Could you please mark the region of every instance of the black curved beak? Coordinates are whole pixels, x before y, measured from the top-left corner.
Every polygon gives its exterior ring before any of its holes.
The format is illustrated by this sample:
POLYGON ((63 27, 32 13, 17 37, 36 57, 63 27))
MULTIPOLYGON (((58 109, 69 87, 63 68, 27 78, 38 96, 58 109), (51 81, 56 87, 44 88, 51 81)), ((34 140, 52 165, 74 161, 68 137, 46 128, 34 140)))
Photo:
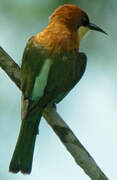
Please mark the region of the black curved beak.
POLYGON ((108 35, 106 32, 96 25, 92 23, 89 22, 88 27, 89 29, 93 30, 104 33, 104 34, 108 35))

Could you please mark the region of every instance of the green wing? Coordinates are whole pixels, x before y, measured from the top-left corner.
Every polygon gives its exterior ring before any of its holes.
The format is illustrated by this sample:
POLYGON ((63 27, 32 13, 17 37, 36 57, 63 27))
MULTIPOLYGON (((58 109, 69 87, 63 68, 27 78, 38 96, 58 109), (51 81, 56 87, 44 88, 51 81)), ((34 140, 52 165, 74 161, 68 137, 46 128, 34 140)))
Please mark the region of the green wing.
POLYGON ((60 102, 68 93, 78 82, 81 78, 85 70, 86 64, 86 57, 84 54, 76 53, 68 52, 70 53, 62 53, 56 54, 49 56, 47 52, 39 46, 38 47, 33 44, 33 38, 31 38, 25 49, 22 62, 21 71, 21 87, 24 94, 24 98, 28 98, 33 101, 41 101, 39 102, 42 106, 42 103, 45 107, 47 104, 56 103, 60 102))
POLYGON ((44 93, 44 97, 41 99, 47 103, 51 104, 52 103, 59 103, 70 91, 80 80, 83 75, 85 71, 86 65, 86 56, 82 53, 74 53, 68 52, 70 53, 62 53, 52 57, 53 61, 50 70, 46 87, 44 93))
POLYGON ((36 100, 36 96, 38 96, 39 90, 37 84, 40 84, 40 91, 42 92, 40 92, 43 96, 42 90, 43 92, 43 87, 41 87, 41 85, 45 87, 46 80, 42 80, 44 77, 43 72, 43 70, 45 75, 47 70, 48 71, 49 71, 47 66, 49 66, 48 60, 47 63, 46 61, 48 58, 47 52, 43 50, 44 49, 39 46, 35 46, 33 38, 33 36, 29 41, 24 51, 21 68, 20 79, 21 77, 21 88, 23 92, 25 98, 28 98, 32 100, 36 100), (42 66, 46 63, 46 65, 44 67, 42 66), (41 83, 44 82, 45 82, 45 83, 41 83), (39 76, 40 75, 42 76, 39 76))

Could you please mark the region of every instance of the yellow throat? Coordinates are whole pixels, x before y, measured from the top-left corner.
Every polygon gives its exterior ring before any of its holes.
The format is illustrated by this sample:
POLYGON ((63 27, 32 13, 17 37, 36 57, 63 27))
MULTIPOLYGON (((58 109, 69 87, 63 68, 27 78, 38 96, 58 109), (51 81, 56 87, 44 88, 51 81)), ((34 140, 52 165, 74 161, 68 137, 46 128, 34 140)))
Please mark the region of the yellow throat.
POLYGON ((80 46, 81 39, 82 40, 89 30, 89 28, 87 27, 82 26, 78 29, 77 34, 78 32, 78 42, 80 46))

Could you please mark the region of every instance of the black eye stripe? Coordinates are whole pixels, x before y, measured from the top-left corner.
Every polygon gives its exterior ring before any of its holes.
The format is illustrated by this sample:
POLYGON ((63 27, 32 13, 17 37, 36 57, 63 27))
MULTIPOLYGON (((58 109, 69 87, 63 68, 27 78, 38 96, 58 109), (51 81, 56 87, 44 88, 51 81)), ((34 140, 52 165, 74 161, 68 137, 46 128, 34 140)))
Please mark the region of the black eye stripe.
POLYGON ((89 24, 89 20, 88 16, 85 15, 81 17, 83 18, 80 19, 80 23, 78 22, 79 23, 77 27, 78 28, 81 26, 88 26, 89 24))
POLYGON ((85 26, 89 24, 89 20, 88 19, 84 19, 83 24, 85 26))
POLYGON ((87 26, 89 23, 89 18, 87 16, 82 19, 82 24, 83 26, 87 26))

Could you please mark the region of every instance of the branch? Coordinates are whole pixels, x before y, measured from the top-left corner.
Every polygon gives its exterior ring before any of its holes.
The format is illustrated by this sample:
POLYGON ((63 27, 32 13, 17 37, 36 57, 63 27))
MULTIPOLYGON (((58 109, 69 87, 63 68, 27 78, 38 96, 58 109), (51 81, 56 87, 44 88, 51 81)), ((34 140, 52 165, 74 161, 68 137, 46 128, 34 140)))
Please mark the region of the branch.
MULTIPOLYGON (((46 120, 60 139, 67 149, 71 154, 75 160, 76 162, 85 172, 92 180, 108 180, 108 179, 97 165, 93 158, 91 156, 87 151, 76 137, 72 131, 64 121, 59 115, 53 107, 49 107, 45 109, 43 115, 46 120)), ((11 79, 17 86, 20 90, 20 69, 19 67, 7 53, 0 47, 0 66, 7 74, 11 79)), ((83 53, 80 53, 80 58, 83 58, 83 53)))
POLYGON ((20 90, 20 68, 13 60, 3 49, 4 48, 0 47, 0 66, 7 74, 11 79, 17 86, 20 90))

